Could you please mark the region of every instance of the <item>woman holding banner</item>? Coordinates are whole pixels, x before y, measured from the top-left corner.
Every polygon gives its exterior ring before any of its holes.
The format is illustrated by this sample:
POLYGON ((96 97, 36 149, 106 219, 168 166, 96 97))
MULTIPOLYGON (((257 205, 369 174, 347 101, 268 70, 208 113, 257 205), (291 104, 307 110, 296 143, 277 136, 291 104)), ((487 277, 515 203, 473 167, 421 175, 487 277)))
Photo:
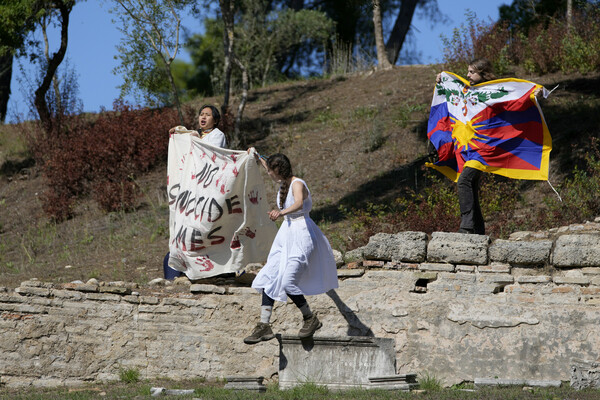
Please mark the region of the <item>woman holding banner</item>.
MULTIPOLYGON (((220 114, 218 109, 214 105, 205 104, 200 109, 198 120, 200 131, 193 130, 189 130, 183 126, 177 126, 170 129, 168 134, 186 134, 186 133, 199 138, 204 142, 215 147, 227 148, 226 136, 217 126, 220 121, 220 114)), ((175 270, 168 265, 170 256, 170 252, 168 252, 163 259, 163 271, 165 279, 173 279, 183 275, 183 272, 175 270)))
POLYGON ((301 339, 311 337, 322 325, 317 316, 310 308, 304 296, 321 294, 338 287, 336 263, 329 243, 327 239, 309 215, 312 205, 311 194, 303 180, 293 175, 290 160, 284 154, 275 154, 266 159, 259 157, 260 161, 271 178, 280 185, 277 198, 277 209, 270 211, 269 218, 274 221, 281 217, 284 219, 271 248, 267 261, 252 283, 252 287, 262 293, 262 300, 260 320, 250 335, 243 340, 247 344, 253 344, 275 338, 269 322, 275 300, 285 302, 289 297, 300 310, 303 317, 303 325, 298 334, 301 339))
POLYGON ((178 126, 170 129, 168 134, 188 133, 199 138, 208 144, 216 147, 227 148, 226 136, 222 131, 217 128, 220 121, 220 114, 218 110, 215 106, 206 104, 201 107, 198 118, 198 123, 201 131, 189 130, 182 126, 178 126))

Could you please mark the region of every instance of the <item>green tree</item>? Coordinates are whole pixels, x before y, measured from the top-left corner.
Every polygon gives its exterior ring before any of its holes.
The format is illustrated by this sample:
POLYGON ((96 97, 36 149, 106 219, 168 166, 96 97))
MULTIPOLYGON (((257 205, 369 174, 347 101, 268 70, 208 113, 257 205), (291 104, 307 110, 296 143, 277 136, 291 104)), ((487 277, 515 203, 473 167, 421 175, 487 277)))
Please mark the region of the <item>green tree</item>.
POLYGON ((324 13, 313 10, 297 10, 286 7, 275 7, 275 3, 269 0, 242 0, 238 2, 227 0, 220 0, 220 13, 223 19, 218 25, 206 24, 209 28, 206 34, 193 39, 200 43, 208 43, 205 52, 196 52, 192 59, 204 61, 207 52, 215 56, 208 69, 214 72, 211 80, 212 86, 220 89, 225 96, 221 107, 223 114, 229 113, 229 101, 234 82, 239 82, 242 88, 241 97, 235 119, 235 132, 232 139, 233 146, 245 144, 239 129, 247 97, 247 92, 250 87, 257 85, 263 85, 267 82, 277 79, 280 74, 281 59, 294 47, 310 41, 313 49, 320 43, 321 48, 331 35, 333 24, 324 13), (219 51, 215 45, 214 38, 220 24, 222 28, 223 45, 219 51))
POLYGON ((27 35, 36 28, 36 23, 43 13, 43 9, 41 9, 35 0, 0 0, 0 123, 4 122, 6 115, 7 107, 10 96, 10 86, 12 77, 13 63, 14 56, 25 47, 25 43, 27 35))
POLYGON ((548 24, 554 18, 560 18, 564 17, 569 21, 573 10, 584 11, 591 8, 597 8, 600 4, 599 0, 515 0, 509 5, 503 5, 499 7, 500 21, 507 21, 512 30, 518 28, 526 34, 530 28, 536 25, 544 24, 546 28, 548 24))
POLYGON ((167 101, 164 90, 165 86, 169 88, 169 103, 174 104, 177 109, 180 120, 183 124, 183 116, 177 87, 171 68, 181 46, 180 37, 181 20, 180 16, 194 0, 115 0, 116 5, 111 10, 117 17, 121 25, 120 30, 124 36, 117 48, 119 53, 120 65, 114 69, 113 73, 121 73, 125 81, 121 87, 121 95, 141 93, 145 101, 152 105, 164 105, 167 101))

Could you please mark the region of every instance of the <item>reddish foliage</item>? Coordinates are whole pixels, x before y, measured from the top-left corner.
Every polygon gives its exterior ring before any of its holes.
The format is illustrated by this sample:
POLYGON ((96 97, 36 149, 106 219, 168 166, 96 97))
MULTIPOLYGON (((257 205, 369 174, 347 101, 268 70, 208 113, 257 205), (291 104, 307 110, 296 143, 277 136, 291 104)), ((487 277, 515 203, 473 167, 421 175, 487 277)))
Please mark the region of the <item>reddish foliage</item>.
MULTIPOLYGON (((64 220, 72 215, 72 208, 75 198, 91 193, 102 209, 108 211, 133 208, 136 200, 136 192, 133 178, 138 174, 147 170, 167 157, 168 145, 168 129, 179 124, 176 110, 168 108, 158 110, 136 109, 121 103, 115 103, 114 111, 100 114, 94 123, 82 116, 70 117, 61 130, 50 134, 40 133, 32 138, 31 145, 32 152, 48 181, 49 189, 44 198, 44 211, 57 220, 64 220)), ((192 114, 188 111, 188 117, 192 114)))

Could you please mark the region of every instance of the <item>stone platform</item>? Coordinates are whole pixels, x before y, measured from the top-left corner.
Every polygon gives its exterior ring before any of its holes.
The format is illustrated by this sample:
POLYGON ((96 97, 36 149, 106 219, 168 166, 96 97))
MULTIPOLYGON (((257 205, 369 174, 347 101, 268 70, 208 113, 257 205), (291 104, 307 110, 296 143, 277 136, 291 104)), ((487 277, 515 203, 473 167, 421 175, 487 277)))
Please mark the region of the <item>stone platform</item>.
POLYGON ((324 386, 334 390, 345 389, 357 387, 402 390, 410 390, 416 387, 416 374, 396 375, 395 340, 388 338, 340 336, 330 337, 317 337, 302 339, 296 336, 276 335, 280 345, 279 368, 279 389, 287 389, 305 383, 312 383, 324 386))

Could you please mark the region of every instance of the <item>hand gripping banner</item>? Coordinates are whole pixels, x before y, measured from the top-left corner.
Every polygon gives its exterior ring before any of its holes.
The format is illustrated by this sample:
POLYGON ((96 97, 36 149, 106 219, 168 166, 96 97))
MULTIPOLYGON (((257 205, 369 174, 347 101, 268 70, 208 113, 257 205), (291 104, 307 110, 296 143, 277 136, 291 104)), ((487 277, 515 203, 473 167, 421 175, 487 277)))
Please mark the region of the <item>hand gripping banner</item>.
POLYGON ((169 141, 167 186, 170 213, 169 266, 176 270, 182 271, 191 279, 201 279, 221 274, 240 271, 249 263, 265 262, 277 230, 276 224, 268 218, 269 207, 266 200, 263 180, 253 154, 214 147, 204 143, 198 138, 185 134, 172 134, 169 141))
MULTIPOLYGON (((551 136, 534 93, 541 86, 532 82, 511 78, 490 81, 471 86, 463 77, 447 72, 442 72, 440 82, 435 86, 428 125, 428 137, 437 150, 439 159, 435 164, 425 164, 436 169, 453 181, 457 181, 462 169, 466 166, 516 179, 548 180, 549 156, 552 146, 551 136)), ((549 92, 543 89, 544 97, 549 92)))

